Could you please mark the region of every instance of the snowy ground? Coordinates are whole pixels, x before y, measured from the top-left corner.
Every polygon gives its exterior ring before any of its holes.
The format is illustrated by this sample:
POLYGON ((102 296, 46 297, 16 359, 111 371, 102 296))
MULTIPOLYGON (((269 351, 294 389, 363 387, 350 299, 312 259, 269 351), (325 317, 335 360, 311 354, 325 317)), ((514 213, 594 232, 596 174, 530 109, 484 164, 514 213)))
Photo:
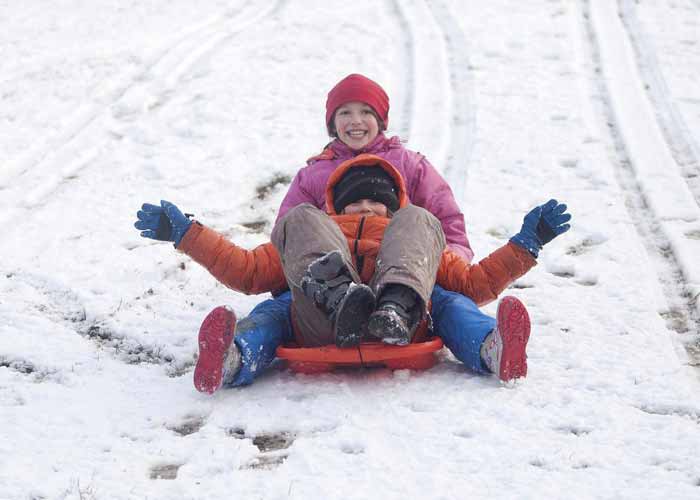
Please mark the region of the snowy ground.
POLYGON ((0 216, 5 231, 0 246, 0 499, 345 498, 700 498, 700 348, 698 316, 700 270, 700 0, 356 1, 212 1, 35 0, 0 4, 0 216), (363 72, 383 84, 392 98, 390 131, 409 139, 408 147, 424 152, 450 181, 467 217, 468 230, 479 259, 516 232, 525 210, 554 196, 568 203, 575 218, 572 230, 543 250, 539 266, 508 290, 526 302, 533 320, 528 378, 511 388, 468 372, 446 352, 436 367, 424 373, 374 371, 298 377, 278 365, 251 387, 205 396, 195 392, 191 380, 199 322, 214 305, 230 304, 242 318, 261 298, 233 294, 168 245, 141 239, 131 225, 141 202, 168 199, 249 248, 266 240, 289 177, 326 143, 323 122, 325 95, 330 86, 350 72, 363 72))

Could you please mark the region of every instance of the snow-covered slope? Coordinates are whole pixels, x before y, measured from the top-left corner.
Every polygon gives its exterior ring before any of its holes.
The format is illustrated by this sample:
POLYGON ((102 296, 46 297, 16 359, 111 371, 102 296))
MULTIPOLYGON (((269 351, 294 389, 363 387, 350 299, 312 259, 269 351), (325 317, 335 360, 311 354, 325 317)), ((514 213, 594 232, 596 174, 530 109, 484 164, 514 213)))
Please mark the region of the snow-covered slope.
POLYGON ((273 498, 697 498, 700 493, 700 406, 698 304, 700 289, 700 4, 697 0, 619 1, 396 0, 343 2, 286 0, 174 1, 0 2, 0 219, 4 228, 0 248, 0 499, 273 498), (538 266, 508 291, 526 302, 533 322, 527 379, 509 387, 467 371, 445 351, 436 367, 423 373, 377 370, 298 377, 279 364, 252 386, 207 396, 195 392, 191 380, 199 322, 214 305, 230 304, 242 318, 261 298, 232 293, 168 245, 140 238, 132 225, 141 202, 168 199, 248 248, 265 241, 290 177, 327 142, 323 122, 326 91, 351 71, 365 73, 385 86, 392 99, 390 130, 429 157, 451 183, 465 213, 471 242, 479 259, 516 232, 527 209, 552 197, 567 202, 574 217, 572 230, 543 250, 538 266))

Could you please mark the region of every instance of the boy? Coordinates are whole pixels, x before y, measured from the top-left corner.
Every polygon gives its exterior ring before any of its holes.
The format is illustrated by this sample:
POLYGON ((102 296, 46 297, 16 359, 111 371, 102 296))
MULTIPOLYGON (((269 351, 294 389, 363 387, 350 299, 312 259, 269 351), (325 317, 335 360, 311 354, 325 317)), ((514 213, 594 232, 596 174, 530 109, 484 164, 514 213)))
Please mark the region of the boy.
MULTIPOLYGON (((539 249, 553 238, 569 229, 566 207, 553 200, 527 214, 521 231, 505 245, 474 266, 445 247, 445 238, 438 220, 424 209, 409 204, 403 179, 391 163, 377 156, 364 154, 342 163, 329 178, 326 191, 327 214, 307 203, 295 207, 279 221, 272 233, 272 242, 248 251, 238 247, 213 230, 188 220, 172 203, 161 202, 162 207, 144 205, 135 227, 143 230, 142 236, 174 241, 177 248, 204 266, 223 284, 245 293, 258 293, 290 287, 292 294, 292 321, 297 343, 304 346, 318 346, 335 342, 340 347, 355 346, 366 335, 393 344, 407 344, 426 319, 431 291, 435 283, 468 296, 480 305, 491 301, 512 282, 534 266, 539 249)), ((507 297, 499 304, 497 326, 478 339, 480 362, 503 380, 525 376, 527 371, 525 348, 529 337, 529 320, 524 306, 515 298, 507 297)), ((195 372, 195 386, 202 392, 213 392, 231 380, 241 366, 240 346, 235 342, 235 315, 227 308, 216 308, 205 320, 200 330, 200 355, 195 372)))

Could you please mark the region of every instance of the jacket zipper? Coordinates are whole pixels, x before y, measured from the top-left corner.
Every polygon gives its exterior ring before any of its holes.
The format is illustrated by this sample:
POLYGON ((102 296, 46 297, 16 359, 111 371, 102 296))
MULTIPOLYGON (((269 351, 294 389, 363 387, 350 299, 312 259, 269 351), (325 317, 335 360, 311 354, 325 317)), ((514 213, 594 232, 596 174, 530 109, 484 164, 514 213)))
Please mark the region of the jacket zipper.
POLYGON ((364 262, 364 257, 359 255, 358 250, 359 252, 359 242, 362 232, 366 217, 364 215, 360 220, 360 222, 355 239, 353 247, 353 251, 355 258, 358 274, 362 275, 362 270, 364 262))

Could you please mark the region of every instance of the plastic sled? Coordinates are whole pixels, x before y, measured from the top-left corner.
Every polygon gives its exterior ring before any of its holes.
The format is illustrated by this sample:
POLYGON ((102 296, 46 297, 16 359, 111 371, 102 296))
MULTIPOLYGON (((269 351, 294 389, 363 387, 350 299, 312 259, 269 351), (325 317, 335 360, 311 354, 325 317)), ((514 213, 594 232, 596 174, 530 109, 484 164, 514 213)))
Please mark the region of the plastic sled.
POLYGON ((363 342, 356 348, 345 348, 341 349, 333 345, 311 348, 296 347, 291 345, 277 347, 276 356, 287 361, 291 370, 298 373, 313 374, 331 371, 337 367, 358 366, 384 366, 393 370, 402 369, 423 370, 433 367, 436 362, 436 354, 443 346, 443 341, 438 337, 433 337, 425 341, 413 343, 403 346, 395 346, 384 344, 380 342, 363 342))

